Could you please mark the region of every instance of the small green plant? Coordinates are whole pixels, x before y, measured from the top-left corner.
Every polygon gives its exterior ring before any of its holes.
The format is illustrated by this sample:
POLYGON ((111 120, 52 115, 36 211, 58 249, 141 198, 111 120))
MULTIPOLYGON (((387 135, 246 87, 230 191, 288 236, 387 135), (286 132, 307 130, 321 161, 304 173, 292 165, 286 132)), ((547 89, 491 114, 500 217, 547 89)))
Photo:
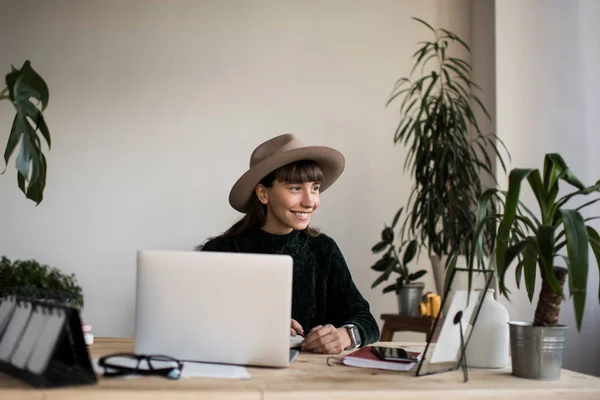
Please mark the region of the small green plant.
POLYGON ((0 298, 10 295, 19 295, 37 300, 51 301, 83 308, 84 301, 81 287, 77 283, 76 278, 74 274, 67 275, 60 272, 57 268, 42 264, 34 260, 27 260, 25 261, 17 260, 13 262, 5 257, 0 260, 0 298))
POLYGON ((374 288, 383 282, 388 280, 392 273, 400 274, 396 282, 387 286, 383 289, 383 294, 393 291, 397 293, 405 285, 417 280, 426 274, 427 270, 421 270, 411 273, 408 268, 408 264, 413 260, 416 254, 418 244, 416 240, 412 240, 401 244, 397 247, 394 243, 395 237, 394 230, 402 214, 403 208, 400 208, 394 217, 391 227, 385 226, 381 234, 381 240, 370 249, 375 255, 384 252, 381 258, 370 268, 382 274, 375 281, 370 288, 374 288), (399 258, 403 251, 405 244, 406 248, 403 253, 402 262, 399 258))
POLYGON ((4 154, 4 160, 7 166, 11 156, 20 143, 20 149, 16 161, 18 186, 27 198, 38 204, 42 201, 46 182, 46 169, 47 165, 45 156, 42 150, 42 137, 46 142, 49 149, 51 145, 50 133, 42 113, 45 109, 49 100, 49 90, 43 78, 32 68, 28 59, 19 70, 13 67, 5 79, 7 87, 0 91, 0 100, 10 100, 16 109, 16 113, 4 154), (37 100, 39 107, 35 104, 32 100, 37 100))

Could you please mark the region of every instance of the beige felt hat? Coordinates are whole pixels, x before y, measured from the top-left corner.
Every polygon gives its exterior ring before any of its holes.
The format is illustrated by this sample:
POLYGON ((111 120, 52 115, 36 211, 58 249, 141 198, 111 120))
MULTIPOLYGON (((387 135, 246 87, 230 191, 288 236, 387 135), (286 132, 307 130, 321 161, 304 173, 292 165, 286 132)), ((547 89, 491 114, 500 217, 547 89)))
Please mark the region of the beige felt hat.
POLYGON ((256 186, 264 177, 273 171, 289 163, 302 160, 310 160, 316 162, 322 170, 324 176, 320 191, 324 191, 335 182, 344 170, 345 162, 344 156, 338 151, 332 148, 320 146, 305 146, 294 134, 284 134, 273 138, 259 145, 251 154, 249 168, 237 181, 230 190, 229 201, 231 206, 238 211, 245 213, 249 210, 250 201, 256 186))

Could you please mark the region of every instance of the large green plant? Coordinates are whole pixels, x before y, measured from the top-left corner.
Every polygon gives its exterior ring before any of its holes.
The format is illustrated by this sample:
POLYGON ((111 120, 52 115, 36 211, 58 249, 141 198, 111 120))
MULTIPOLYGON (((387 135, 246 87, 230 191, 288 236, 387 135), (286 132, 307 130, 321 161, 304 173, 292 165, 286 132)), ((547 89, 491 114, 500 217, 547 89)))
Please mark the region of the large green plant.
MULTIPOLYGON (((475 107, 479 107, 489 120, 490 115, 473 90, 480 88, 471 80, 472 69, 468 61, 450 55, 451 47, 456 46, 470 52, 469 46, 455 34, 444 29, 436 30, 422 20, 413 18, 430 29, 434 36, 433 40, 420 42, 421 46, 413 55, 414 63, 410 76, 401 78, 397 81, 387 105, 400 99, 400 121, 394 135, 394 143, 403 145, 408 149, 404 169, 409 170, 414 182, 407 206, 407 216, 402 228, 402 237, 416 238, 421 245, 427 246, 429 254, 448 254, 458 249, 464 255, 468 250, 466 238, 472 235, 478 196, 482 193, 482 175, 487 174, 494 178, 492 160, 488 154, 495 153, 504 168, 504 161, 497 145, 499 140, 494 133, 483 134, 475 116, 475 107), (420 74, 413 78, 415 71, 420 74)), ((488 249, 494 241, 494 230, 487 229, 484 236, 488 249)))
POLYGON ((35 260, 17 260, 13 262, 6 257, 2 257, 0 261, 0 299, 8 295, 17 295, 38 300, 50 301, 72 305, 78 307, 83 307, 84 301, 81 287, 77 283, 76 278, 74 274, 67 275, 62 273, 56 268, 41 264, 35 260))
POLYGON ((4 160, 7 165, 11 156, 20 143, 20 149, 16 161, 18 186, 27 198, 38 204, 42 201, 46 182, 46 159, 42 149, 42 136, 50 149, 51 143, 50 133, 42 113, 48 104, 49 96, 49 91, 45 82, 31 66, 30 61, 26 61, 20 69, 12 67, 12 71, 6 75, 6 88, 0 91, 0 100, 10 100, 17 110, 4 154, 4 160))
POLYGON ((380 273, 379 277, 373 282, 371 288, 374 288, 383 282, 388 280, 392 273, 397 273, 399 276, 394 283, 383 288, 383 294, 393 291, 398 292, 404 285, 409 284, 417 280, 426 274, 427 270, 420 270, 410 273, 408 265, 415 257, 417 249, 417 240, 412 240, 407 243, 402 243, 396 248, 394 230, 404 209, 400 208, 395 215, 393 220, 391 226, 385 226, 381 233, 381 240, 372 247, 372 252, 375 254, 383 253, 379 260, 370 268, 380 273), (403 252, 402 261, 399 257, 403 252))
POLYGON ((599 201, 600 197, 576 206, 568 205, 573 199, 600 191, 600 179, 594 185, 586 187, 573 173, 559 154, 546 154, 542 173, 539 169, 513 169, 509 175, 508 191, 504 192, 496 189, 489 189, 480 197, 477 215, 477 224, 469 258, 469 269, 476 270, 482 262, 482 231, 487 227, 499 225, 495 245, 497 274, 500 292, 508 298, 509 293, 505 283, 507 270, 517 258, 515 277, 518 288, 523 276, 529 300, 533 300, 537 271, 541 274, 542 284, 534 319, 534 326, 557 326, 563 294, 563 285, 568 274, 570 294, 573 298, 577 327, 581 329, 584 311, 588 279, 588 248, 592 248, 600 270, 600 235, 587 222, 598 217, 584 218, 580 211, 586 207, 599 201), (526 178, 540 208, 537 216, 520 201, 521 185, 526 178), (502 213, 489 214, 487 204, 495 198, 505 205, 502 213), (561 180, 575 188, 570 192, 558 198, 561 180), (567 267, 557 266, 557 261, 567 267))

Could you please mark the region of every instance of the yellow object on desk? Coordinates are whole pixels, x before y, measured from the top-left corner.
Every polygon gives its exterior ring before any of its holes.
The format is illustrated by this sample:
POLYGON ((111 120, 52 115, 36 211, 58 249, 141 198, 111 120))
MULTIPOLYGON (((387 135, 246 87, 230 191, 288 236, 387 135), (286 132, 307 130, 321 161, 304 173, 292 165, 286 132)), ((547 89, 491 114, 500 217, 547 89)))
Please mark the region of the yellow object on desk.
POLYGON ((436 318, 440 312, 441 304, 441 298, 439 295, 432 293, 428 293, 422 297, 424 297, 423 301, 419 305, 419 312, 421 316, 436 318))

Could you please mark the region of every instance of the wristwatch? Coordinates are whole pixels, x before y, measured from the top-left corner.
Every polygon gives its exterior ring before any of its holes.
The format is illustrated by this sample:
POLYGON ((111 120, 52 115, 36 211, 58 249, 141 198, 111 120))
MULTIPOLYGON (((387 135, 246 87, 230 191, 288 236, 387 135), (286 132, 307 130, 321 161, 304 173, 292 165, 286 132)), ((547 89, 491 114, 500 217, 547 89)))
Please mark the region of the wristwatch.
POLYGON ((353 349, 357 348, 361 346, 362 342, 359 331, 357 326, 353 324, 347 324, 342 326, 348 330, 348 332, 352 342, 351 346, 347 347, 345 350, 353 349))

